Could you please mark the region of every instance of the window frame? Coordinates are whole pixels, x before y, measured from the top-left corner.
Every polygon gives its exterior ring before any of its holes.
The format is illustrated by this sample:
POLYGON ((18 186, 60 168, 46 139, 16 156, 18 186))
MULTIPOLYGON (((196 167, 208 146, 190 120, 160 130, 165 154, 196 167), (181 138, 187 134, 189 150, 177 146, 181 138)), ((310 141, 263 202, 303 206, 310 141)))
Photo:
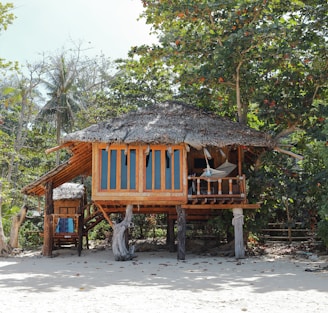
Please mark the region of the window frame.
POLYGON ((97 150, 98 151, 99 163, 98 176, 99 174, 98 191, 101 192, 134 192, 138 190, 139 181, 138 176, 138 146, 130 146, 114 145, 106 146, 100 145, 97 150), (131 170, 130 166, 126 166, 126 188, 121 186, 123 182, 121 178, 122 170, 123 155, 125 155, 127 159, 127 164, 131 164, 131 152, 133 149, 135 151, 134 162, 135 168, 134 170, 135 174, 135 178, 131 180, 131 170), (105 149, 107 152, 107 174, 105 168, 103 168, 103 158, 102 154, 105 149), (114 158, 114 151, 115 153, 115 167, 114 176, 111 176, 111 169, 113 165, 110 158, 114 158), (105 189, 102 183, 104 174, 108 175, 103 179, 107 182, 107 186, 105 189), (131 188, 131 181, 133 181, 133 188, 131 188))

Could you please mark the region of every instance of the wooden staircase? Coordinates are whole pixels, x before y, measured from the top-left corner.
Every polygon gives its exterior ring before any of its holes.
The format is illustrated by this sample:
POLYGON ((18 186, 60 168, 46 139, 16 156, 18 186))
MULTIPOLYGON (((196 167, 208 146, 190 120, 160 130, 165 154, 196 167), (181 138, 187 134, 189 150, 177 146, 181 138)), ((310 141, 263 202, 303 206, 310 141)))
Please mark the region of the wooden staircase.
POLYGON ((102 212, 99 209, 94 203, 89 203, 85 206, 83 214, 83 233, 86 234, 94 227, 98 224, 103 220, 105 219, 102 212))

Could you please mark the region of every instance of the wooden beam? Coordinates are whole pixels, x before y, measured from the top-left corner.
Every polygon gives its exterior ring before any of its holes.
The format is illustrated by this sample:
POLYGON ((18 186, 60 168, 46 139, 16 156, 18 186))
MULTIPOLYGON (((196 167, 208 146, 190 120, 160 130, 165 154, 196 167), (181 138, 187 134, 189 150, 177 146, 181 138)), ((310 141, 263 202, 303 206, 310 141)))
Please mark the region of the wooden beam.
POLYGON ((44 153, 48 154, 64 148, 65 147, 71 145, 71 143, 65 143, 63 144, 58 146, 52 147, 54 148, 50 148, 44 151, 46 152, 44 153))
POLYGON ((238 175, 241 176, 242 176, 242 163, 243 153, 241 145, 238 145, 238 175))
POLYGON ((237 207, 239 208, 246 209, 258 209, 260 208, 260 204, 247 204, 239 203, 241 204, 236 203, 234 204, 189 204, 181 205, 181 208, 186 209, 196 209, 200 210, 204 209, 208 210, 209 209, 217 210, 224 209, 233 209, 237 207))
POLYGON ((107 212, 103 209, 101 205, 97 204, 97 206, 101 211, 103 214, 105 218, 108 222, 112 228, 114 228, 113 225, 113 223, 107 214, 107 212))

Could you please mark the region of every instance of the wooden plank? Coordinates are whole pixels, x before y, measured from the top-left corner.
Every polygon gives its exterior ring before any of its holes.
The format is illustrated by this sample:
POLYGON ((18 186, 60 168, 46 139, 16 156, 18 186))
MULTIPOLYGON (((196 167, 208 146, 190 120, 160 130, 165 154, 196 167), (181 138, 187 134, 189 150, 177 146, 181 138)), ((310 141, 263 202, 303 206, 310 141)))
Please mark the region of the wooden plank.
POLYGON ((109 217, 106 212, 101 205, 98 204, 97 206, 103 214, 105 218, 108 222, 113 229, 113 223, 109 217))
MULTIPOLYGON (((266 239, 279 240, 289 240, 288 236, 287 235, 285 236, 275 236, 265 235, 262 237, 266 239)), ((304 240, 309 239, 314 237, 312 236, 296 236, 298 237, 293 236, 292 235, 291 240, 304 240)))
POLYGON ((195 204, 185 204, 181 205, 182 208, 187 209, 211 209, 215 210, 220 209, 232 209, 238 207, 238 208, 247 209, 258 209, 260 208, 260 204, 252 204, 236 203, 234 204, 205 204, 201 205, 195 204))
MULTIPOLYGON (((287 232, 288 230, 288 228, 284 229, 280 229, 280 228, 278 229, 261 229, 261 231, 266 232, 287 232)), ((292 232, 308 232, 311 230, 307 229, 291 229, 292 232)))

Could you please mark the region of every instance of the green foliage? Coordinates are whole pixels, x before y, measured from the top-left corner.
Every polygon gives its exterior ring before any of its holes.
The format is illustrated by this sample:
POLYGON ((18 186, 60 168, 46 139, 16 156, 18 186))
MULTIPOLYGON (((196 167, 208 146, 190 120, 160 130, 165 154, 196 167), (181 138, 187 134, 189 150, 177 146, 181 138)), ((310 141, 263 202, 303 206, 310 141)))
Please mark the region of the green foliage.
MULTIPOLYGON (((4 183, 3 208, 6 232, 10 229, 11 207, 21 207, 22 201, 21 188, 55 167, 55 158, 53 154, 45 155, 44 150, 57 144, 60 134, 80 129, 118 115, 134 108, 171 99, 177 99, 204 108, 212 109, 220 115, 246 123, 257 129, 268 131, 275 137, 277 144, 305 157, 302 162, 272 151, 261 156, 262 168, 249 168, 249 202, 264 201, 260 212, 252 212, 245 219, 247 229, 257 229, 270 219, 288 218, 294 221, 304 221, 304 225, 311 227, 317 217, 321 218, 318 224, 320 235, 326 241, 328 211, 327 204, 327 123, 328 109, 327 75, 328 71, 327 52, 328 3, 324 0, 310 1, 224 0, 162 1, 144 0, 144 16, 160 40, 152 46, 131 47, 128 60, 117 60, 115 69, 109 59, 103 56, 92 59, 83 57, 80 49, 47 58, 34 68, 30 68, 31 75, 16 80, 1 81, 0 110, 0 156, 1 178, 4 183), (45 82, 51 99, 41 99, 38 90, 41 81, 45 82), (43 117, 45 123, 36 122, 35 116, 43 117), (42 103, 42 109, 35 104, 42 103), (59 116, 60 122, 54 123, 59 116)), ((137 238, 162 235, 165 231, 156 231, 155 225, 165 225, 161 217, 136 215, 134 234, 137 238)), ((223 232, 231 233, 231 212, 222 212, 228 216, 216 220, 208 226, 214 232, 223 236, 223 232)), ((13 21, 12 4, 0 4, 0 33, 13 21)), ((102 239, 110 228, 105 222, 98 225, 90 234, 91 238, 102 239)), ((28 222, 22 229, 33 235, 34 228, 28 222)), ((29 206, 37 206, 36 200, 29 198, 29 206)), ((59 157, 65 161, 68 156, 64 150, 59 157)), ((0 67, 4 65, 0 59, 0 67)))
POLYGON ((108 234, 112 232, 111 226, 109 225, 107 221, 102 221, 94 227, 89 233, 89 239, 92 240, 105 240, 107 237, 108 239, 108 234))
POLYGON ((0 1, 0 32, 7 30, 8 26, 12 23, 15 18, 14 14, 12 12, 13 8, 13 4, 11 3, 1 3, 0 1))
POLYGON ((132 230, 132 234, 133 238, 140 239, 152 238, 154 239, 160 237, 166 236, 166 231, 163 227, 166 223, 165 219, 166 219, 164 214, 139 214, 133 216, 134 227, 132 230))
POLYGON ((245 122, 250 103, 258 103, 263 115, 267 117, 274 111, 274 117, 287 117, 290 123, 301 123, 303 116, 308 114, 314 97, 319 97, 327 80, 327 59, 325 34, 327 34, 327 3, 323 1, 310 2, 294 1, 205 1, 143 1, 145 10, 143 15, 158 35, 160 43, 151 47, 143 46, 131 49, 131 55, 138 55, 141 63, 145 63, 149 66, 161 61, 176 74, 175 80, 181 97, 192 99, 194 104, 215 109, 220 113, 234 118, 237 111, 240 122, 245 122))
POLYGON ((328 134, 328 121, 326 121, 325 126, 322 133, 326 136, 326 140, 318 143, 318 153, 322 160, 322 165, 321 169, 316 176, 316 179, 318 191, 318 195, 317 199, 319 208, 319 214, 322 220, 318 224, 318 234, 328 248, 328 146, 327 142, 328 134))
POLYGON ((37 220, 31 219, 27 219, 22 225, 19 231, 19 242, 23 249, 24 248, 37 248, 41 246, 42 244, 42 238, 39 233, 43 231, 43 220, 41 219, 37 220))
MULTIPOLYGON (((14 7, 12 3, 4 3, 0 2, 0 33, 7 30, 8 26, 14 21, 15 17, 15 16, 12 12, 14 7)), ((5 60, 0 57, 0 70, 4 68, 5 69, 10 70, 17 69, 18 65, 17 66, 17 62, 10 62, 5 60)))
POLYGON ((328 248, 328 219, 327 217, 323 217, 321 221, 318 224, 318 235, 322 240, 326 247, 328 248))

